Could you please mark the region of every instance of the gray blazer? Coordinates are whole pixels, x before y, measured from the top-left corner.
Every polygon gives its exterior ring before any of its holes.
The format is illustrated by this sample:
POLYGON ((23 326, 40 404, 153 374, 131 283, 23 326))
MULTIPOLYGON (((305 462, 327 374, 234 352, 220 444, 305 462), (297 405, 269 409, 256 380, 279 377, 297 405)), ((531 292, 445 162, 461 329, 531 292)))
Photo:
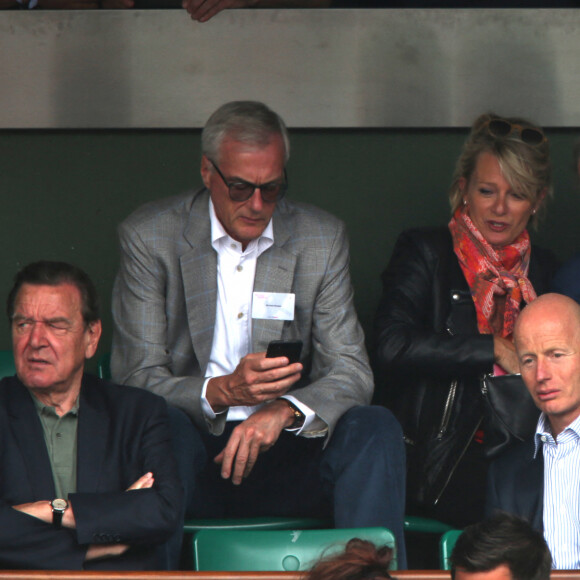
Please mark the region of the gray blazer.
MULTIPOLYGON (((219 435, 225 426, 225 413, 210 422, 202 413, 201 392, 213 342, 217 294, 217 255, 211 244, 208 190, 203 190, 146 204, 119 226, 121 252, 120 267, 113 290, 114 333, 111 365, 114 381, 143 387, 165 397, 169 403, 182 409, 202 428, 219 435)), ((364 337, 355 312, 349 270, 349 252, 344 223, 329 214, 312 206, 279 200, 273 216, 274 244, 258 258, 253 291, 296 293, 294 321, 252 320, 253 352, 265 351, 269 341, 277 339, 301 339, 304 343, 301 360, 304 365, 303 377, 293 388, 292 395, 316 412, 318 418, 305 436, 319 436, 331 432, 340 416, 351 407, 370 403, 373 381, 364 344, 364 337)))

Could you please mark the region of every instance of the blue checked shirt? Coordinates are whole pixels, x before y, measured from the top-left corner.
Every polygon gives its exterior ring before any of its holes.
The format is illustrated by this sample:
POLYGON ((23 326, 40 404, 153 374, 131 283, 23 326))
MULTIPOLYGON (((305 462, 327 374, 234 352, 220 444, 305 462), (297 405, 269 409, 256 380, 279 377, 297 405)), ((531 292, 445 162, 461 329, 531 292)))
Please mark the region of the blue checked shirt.
POLYGON ((544 535, 552 555, 554 569, 580 569, 580 416, 554 439, 547 418, 543 412, 539 419, 535 437, 536 449, 535 454, 542 447, 544 462, 544 490, 543 513, 544 535))

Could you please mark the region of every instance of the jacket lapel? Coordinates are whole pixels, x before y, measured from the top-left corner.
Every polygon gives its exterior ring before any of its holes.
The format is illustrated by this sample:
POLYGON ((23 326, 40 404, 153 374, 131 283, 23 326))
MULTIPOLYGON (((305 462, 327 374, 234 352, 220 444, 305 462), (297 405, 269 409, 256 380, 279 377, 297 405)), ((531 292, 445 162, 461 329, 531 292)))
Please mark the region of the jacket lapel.
POLYGON ((78 430, 77 435, 77 489, 89 493, 98 491, 100 475, 103 471, 103 463, 106 459, 106 450, 109 427, 109 416, 104 407, 101 397, 98 392, 99 386, 95 385, 93 377, 85 374, 80 396, 78 430))
POLYGON ((55 490, 49 456, 44 441, 44 435, 41 423, 36 411, 33 400, 24 385, 14 376, 9 379, 11 395, 8 399, 8 413, 13 417, 12 428, 15 440, 21 451, 21 455, 26 468, 29 482, 36 500, 52 500, 55 496, 55 490))
MULTIPOLYGON (((281 219, 277 209, 273 215, 274 244, 260 256, 257 262, 254 286, 254 292, 289 293, 293 291, 293 284, 296 265, 296 256, 284 248, 291 234, 285 221, 281 219)), ((284 325, 290 321, 278 320, 252 319, 252 340, 254 352, 265 351, 270 340, 277 340, 281 338, 284 325)))
POLYGON ((444 322, 446 330, 452 335, 467 334, 472 334, 477 325, 476 314, 469 287, 453 248, 452 237, 447 227, 436 230, 433 235, 434 249, 432 258, 436 268, 435 277, 446 281, 446 299, 450 305, 448 316, 444 322))
POLYGON ((532 438, 526 444, 525 449, 522 454, 522 468, 518 475, 518 493, 515 498, 516 504, 516 513, 524 514, 531 524, 534 529, 543 531, 543 504, 544 482, 544 472, 543 451, 541 445, 535 458, 533 457, 534 449, 534 439, 532 438))
POLYGON ((205 192, 198 196, 193 204, 188 225, 183 235, 192 248, 180 257, 181 274, 184 286, 184 292, 188 323, 193 347, 201 369, 205 369, 208 363, 212 345, 215 322, 217 295, 217 255, 211 244, 211 228, 209 214, 209 195, 205 192))

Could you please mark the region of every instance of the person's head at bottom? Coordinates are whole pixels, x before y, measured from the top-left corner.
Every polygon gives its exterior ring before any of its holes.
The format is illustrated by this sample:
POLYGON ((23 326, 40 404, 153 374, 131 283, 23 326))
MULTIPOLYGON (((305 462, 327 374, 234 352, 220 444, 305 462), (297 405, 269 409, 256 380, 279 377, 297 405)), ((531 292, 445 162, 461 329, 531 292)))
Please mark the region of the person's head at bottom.
POLYGON ((376 580, 391 579, 388 570, 392 557, 392 549, 387 546, 376 547, 372 542, 353 537, 347 544, 344 551, 319 561, 306 576, 306 580, 376 580))
POLYGON ((525 521, 513 515, 505 513, 499 513, 481 522, 468 526, 457 540, 451 556, 451 577, 455 580, 549 580, 551 568, 551 556, 547 545, 541 533, 536 531, 525 521))

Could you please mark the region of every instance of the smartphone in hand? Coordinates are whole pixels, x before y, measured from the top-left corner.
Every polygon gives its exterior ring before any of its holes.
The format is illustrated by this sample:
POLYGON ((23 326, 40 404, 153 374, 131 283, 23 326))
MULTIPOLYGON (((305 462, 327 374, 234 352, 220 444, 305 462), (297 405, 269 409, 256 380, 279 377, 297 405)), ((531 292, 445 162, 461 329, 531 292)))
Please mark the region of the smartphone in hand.
POLYGON ((290 364, 297 362, 299 362, 303 343, 301 340, 292 340, 288 341, 284 340, 274 340, 269 343, 267 350, 266 357, 269 358, 281 357, 283 356, 288 358, 290 364))

